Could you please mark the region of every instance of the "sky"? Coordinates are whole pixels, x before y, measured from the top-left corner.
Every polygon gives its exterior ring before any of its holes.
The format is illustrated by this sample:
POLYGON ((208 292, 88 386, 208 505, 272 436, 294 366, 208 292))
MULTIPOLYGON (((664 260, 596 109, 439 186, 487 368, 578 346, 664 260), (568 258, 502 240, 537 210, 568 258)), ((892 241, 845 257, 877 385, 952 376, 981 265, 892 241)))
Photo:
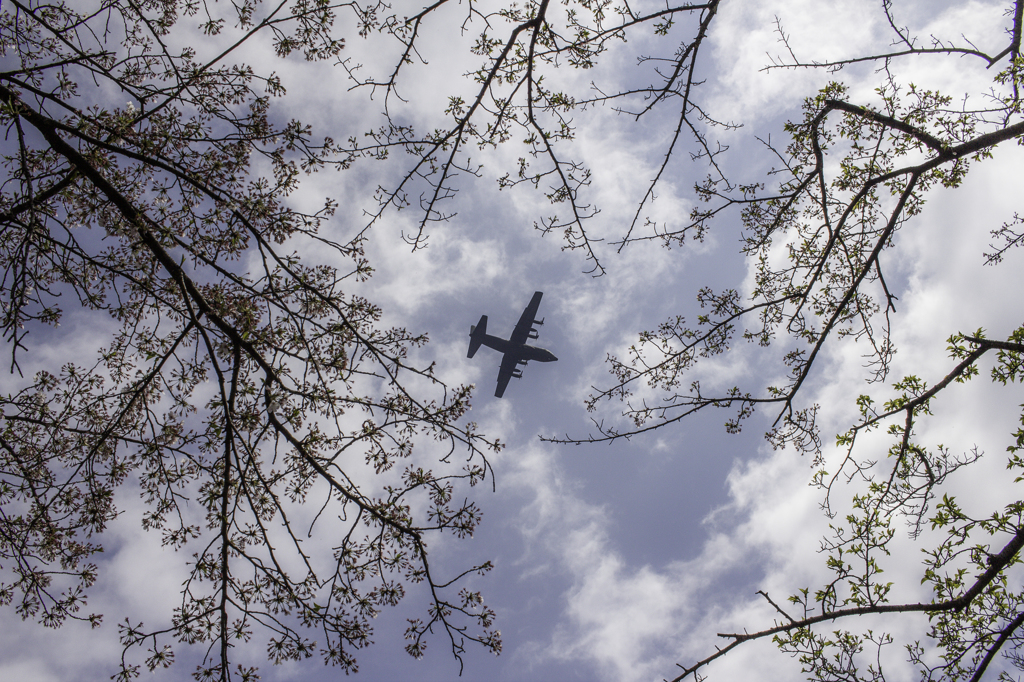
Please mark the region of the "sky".
MULTIPOLYGON (((464 657, 463 680, 661 680, 714 650, 717 633, 770 626, 774 613, 755 592, 764 590, 779 600, 826 576, 819 541, 828 528, 809 460, 790 450, 773 451, 762 436, 776 414, 757 414, 736 436, 724 433, 725 412, 705 414, 629 441, 579 446, 544 443, 537 436, 585 437, 595 431, 591 419, 617 420, 614 403, 588 414, 583 403, 592 387, 612 384, 606 361, 671 315, 697 315, 696 292, 702 287, 752 289, 752 274, 739 252, 739 215, 724 216, 705 242, 672 249, 641 242, 619 252, 610 244, 628 224, 672 127, 671 113, 639 121, 599 108, 579 115, 575 152, 595 168, 591 193, 603 211, 591 224, 607 274, 593 278, 582 255, 533 229, 533 221, 548 210, 541 195, 526 189, 499 192, 495 181, 517 154, 512 149, 481 153, 482 179, 461 178, 454 219, 431 227, 427 248, 412 252, 400 238, 414 228, 415 212, 389 213, 373 227, 366 251, 376 274, 358 291, 383 307, 386 322, 429 334, 430 343, 416 353, 448 382, 477 385, 470 418, 508 446, 492 459, 496 487, 476 490, 484 521, 469 542, 434 541, 431 561, 443 570, 491 559, 496 569, 470 583, 496 612, 505 647, 499 658, 471 648, 464 657), (534 291, 543 291, 539 345, 553 351, 559 362, 529 365, 500 400, 492 398, 500 356, 487 348, 466 359, 469 327, 487 313, 489 333, 508 336, 534 291)), ((973 169, 962 188, 933 192, 923 213, 902 229, 884 261, 899 300, 894 324, 898 350, 892 377, 916 374, 933 383, 949 370, 945 339, 983 326, 993 338, 1005 338, 1024 318, 1019 275, 1024 253, 1011 253, 1000 267, 982 266, 990 232, 1018 211, 1024 149, 1009 146, 973 169)), ((762 71, 770 56, 781 52, 774 18, 780 18, 797 54, 810 60, 866 53, 890 42, 879 7, 859 1, 753 0, 724 3, 708 39, 703 100, 709 110, 745 126, 723 137, 730 149, 723 162, 736 180, 761 180, 773 161, 756 138, 783 140, 783 122, 800 116, 800 104, 831 78, 825 71, 762 71)), ((158 540, 140 529, 141 502, 127 497, 122 517, 108 530, 106 559, 89 608, 109 614, 99 630, 71 623, 55 633, 20 621, 11 610, 0 610, 0 680, 106 679, 119 656, 117 614, 156 623, 173 607, 181 577, 158 540)), ((969 507, 1019 498, 1003 471, 1022 390, 991 388, 983 362, 981 379, 948 390, 923 428, 923 439, 963 452, 976 446, 987 455, 951 484, 969 507)), ((339 139, 378 120, 380 101, 349 89, 341 68, 266 60, 290 89, 280 106, 339 139)), ((376 619, 375 644, 361 653, 359 677, 369 680, 454 680, 460 672, 441 637, 433 638, 422 661, 403 652, 405 619, 425 609, 425 595, 410 589, 403 604, 376 619)), ((855 396, 869 390, 859 348, 849 341, 831 346, 804 389, 804 402, 821 404, 824 436, 845 431, 856 417, 855 396)), ((922 36, 966 37, 995 53, 1002 47, 1003 2, 894 3, 902 20, 922 36)), ((343 236, 363 226, 375 186, 394 181, 403 168, 399 160, 306 178, 293 200, 317 205, 326 194, 341 201, 331 229, 343 236)), ((423 65, 405 85, 402 115, 426 127, 447 93, 461 87, 468 62, 450 34, 426 33, 423 65)), ((796 679, 798 664, 761 642, 741 647, 711 668, 711 679, 796 679)), ((944 91, 979 95, 991 74, 965 59, 900 64, 901 78, 944 91)), ((692 185, 707 171, 681 153, 660 188, 654 211, 663 221, 683 221, 694 203, 692 185)), ((755 347, 742 346, 715 364, 709 381, 758 387, 783 372, 755 347)), ((257 638, 238 660, 260 665, 263 680, 335 680, 341 673, 317 663, 270 665, 257 638)), ((922 597, 915 543, 900 533, 901 554, 888 567, 907 601, 922 597)), ((604 58, 606 81, 634 79, 643 42, 621 45, 604 58)), ((851 86, 851 101, 868 101, 879 77, 867 66, 832 75, 851 86)), ((178 664, 145 677, 155 680, 188 680, 195 654, 179 647, 178 664)), ((347 55, 371 68, 385 54, 353 37, 347 55)), ((897 634, 923 632, 921 620, 905 617, 880 624, 897 634)), ((896 649, 885 659, 894 680, 910 673, 896 649)), ((79 318, 75 338, 102 338, 103 329, 79 318)), ((61 351, 56 341, 34 360, 42 364, 61 351)), ((868 440, 863 447, 887 448, 884 439, 868 440)))

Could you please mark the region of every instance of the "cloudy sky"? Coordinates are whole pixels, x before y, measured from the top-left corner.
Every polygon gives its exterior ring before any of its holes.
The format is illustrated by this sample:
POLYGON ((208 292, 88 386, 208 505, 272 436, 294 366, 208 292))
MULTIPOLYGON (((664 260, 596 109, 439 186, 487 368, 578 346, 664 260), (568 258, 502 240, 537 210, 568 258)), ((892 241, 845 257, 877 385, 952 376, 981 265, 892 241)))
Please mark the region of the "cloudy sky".
MULTIPOLYGON (((411 253, 400 237, 416 227, 414 212, 390 213, 374 226, 367 252, 377 274, 361 288, 386 311, 385 321, 428 333, 432 342, 419 352, 448 382, 477 384, 472 419, 509 446, 492 460, 497 491, 478 491, 484 522, 471 542, 435 541, 432 560, 451 569, 490 559, 496 570, 474 582, 497 613, 505 649, 500 657, 469 650, 463 680, 651 680, 674 676, 679 668, 714 651, 715 633, 770 625, 773 612, 754 593, 761 588, 778 600, 822 580, 824 557, 816 552, 827 527, 809 461, 790 451, 771 451, 762 436, 775 414, 751 418, 740 435, 724 434, 725 413, 710 413, 633 440, 601 445, 566 446, 543 443, 537 436, 585 436, 593 431, 591 417, 615 421, 614 404, 590 415, 583 404, 591 386, 611 385, 605 361, 672 314, 695 315, 699 287, 752 289, 752 281, 739 251, 739 215, 720 218, 706 243, 668 250, 650 242, 618 251, 607 243, 620 236, 657 165, 673 123, 671 112, 640 121, 599 108, 578 116, 576 152, 596 171, 591 193, 603 211, 591 226, 607 274, 593 278, 583 257, 533 230, 533 221, 548 210, 542 196, 525 188, 499 192, 495 181, 517 154, 503 150, 481 154, 482 179, 462 178, 452 221, 431 227, 428 248, 411 253), (469 326, 486 313, 489 333, 508 335, 534 291, 544 291, 539 345, 554 351, 558 363, 531 364, 500 401, 492 397, 500 356, 487 348, 466 359, 469 326)), ((884 262, 897 297, 895 378, 914 373, 932 383, 947 372, 945 338, 984 327, 993 338, 1005 338, 1024 318, 1019 282, 1024 253, 1012 253, 1001 267, 982 267, 990 232, 1019 209, 1023 149, 1010 146, 975 168, 962 188, 933 194, 923 214, 904 227, 884 262)), ((760 181, 773 162, 756 138, 782 140, 784 120, 799 117, 800 103, 830 79, 825 71, 761 71, 780 50, 774 18, 780 18, 798 56, 811 60, 863 54, 885 48, 891 38, 877 4, 854 0, 752 0, 724 3, 706 45, 703 102, 709 111, 745 126, 721 138, 732 147, 723 160, 731 178, 760 181)), ((105 679, 118 656, 116 614, 158 623, 174 604, 180 579, 155 538, 139 529, 139 511, 131 499, 107 538, 106 570, 92 595, 92 609, 107 612, 105 627, 90 632, 74 623, 55 633, 22 623, 8 610, 0 611, 0 680, 105 679)), ((994 391, 985 379, 944 394, 922 439, 963 452, 976 445, 987 455, 953 486, 969 500, 1012 500, 1002 457, 1024 396, 1019 389, 994 391)), ((282 106, 338 139, 371 127, 381 112, 365 91, 349 92, 345 72, 336 67, 274 62, 290 92, 282 106)), ((449 680, 460 671, 440 636, 431 641, 425 659, 413 660, 402 651, 405 620, 425 608, 426 597, 412 589, 401 606, 377 618, 375 644, 360 657, 360 675, 369 680, 449 680)), ((467 39, 440 30, 426 34, 421 65, 401 92, 410 103, 397 113, 425 127, 443 107, 445 94, 465 88, 467 39)), ((901 20, 920 35, 970 39, 991 53, 1003 48, 1004 2, 922 2, 895 3, 901 20)), ((804 402, 822 404, 825 436, 846 430, 856 415, 854 397, 867 389, 860 350, 851 344, 832 346, 805 389, 804 402)), ((376 186, 394 181, 404 169, 399 159, 310 177, 294 199, 315 204, 329 194, 342 203, 332 230, 345 235, 362 226, 376 186)), ((901 79, 958 95, 983 93, 992 78, 979 61, 941 59, 897 66, 901 79)), ((712 679, 778 679, 799 669, 765 642, 739 649, 711 669, 712 679)), ((691 185, 707 172, 682 153, 661 185, 654 211, 662 221, 684 221, 694 200, 691 185)), ((782 370, 763 361, 756 347, 742 347, 715 366, 721 385, 762 386, 782 370)), ((272 667, 255 640, 247 657, 268 680, 329 680, 340 675, 315 661, 272 667)), ((609 83, 636 78, 642 44, 630 42, 606 56, 601 76, 609 83)), ((904 592, 893 600, 918 599, 916 550, 901 538, 907 560, 887 567, 904 592)), ((869 68, 841 71, 853 101, 868 103, 878 76, 869 68)), ((372 68, 386 54, 354 38, 345 55, 372 68)), ((181 650, 178 664, 152 679, 188 679, 190 655, 181 650)), ((921 631, 922 620, 902 619, 884 624, 895 633, 921 631)), ((899 671, 903 652, 893 650, 890 670, 899 671)))

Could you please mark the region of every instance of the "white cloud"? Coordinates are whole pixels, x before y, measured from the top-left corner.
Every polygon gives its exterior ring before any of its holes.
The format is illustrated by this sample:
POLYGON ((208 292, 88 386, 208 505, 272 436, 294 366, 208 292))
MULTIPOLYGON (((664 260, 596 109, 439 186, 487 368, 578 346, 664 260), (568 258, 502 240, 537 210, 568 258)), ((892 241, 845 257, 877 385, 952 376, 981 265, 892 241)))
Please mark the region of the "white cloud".
MULTIPOLYGON (((715 632, 767 622, 764 605, 749 593, 733 593, 737 574, 745 585, 751 576, 742 575, 751 570, 757 574, 784 561, 781 572, 793 579, 794 564, 807 574, 802 558, 817 542, 814 525, 806 522, 816 508, 805 486, 809 471, 798 459, 779 453, 762 462, 736 468, 729 480, 731 514, 742 513, 748 520, 739 527, 717 530, 713 515, 708 521, 710 537, 697 558, 660 567, 632 565, 617 549, 607 530, 613 510, 585 503, 558 469, 555 451, 535 447, 517 456, 518 467, 511 485, 530 489, 535 497, 525 509, 520 528, 530 548, 522 561, 523 572, 565 572, 571 577, 564 620, 557 628, 552 642, 535 642, 527 649, 537 660, 552 659, 588 663, 603 680, 654 680, 669 674, 676 663, 711 652, 715 632), (805 493, 793 495, 794 484, 805 493)), ((673 543, 670 535, 662 541, 673 543)))

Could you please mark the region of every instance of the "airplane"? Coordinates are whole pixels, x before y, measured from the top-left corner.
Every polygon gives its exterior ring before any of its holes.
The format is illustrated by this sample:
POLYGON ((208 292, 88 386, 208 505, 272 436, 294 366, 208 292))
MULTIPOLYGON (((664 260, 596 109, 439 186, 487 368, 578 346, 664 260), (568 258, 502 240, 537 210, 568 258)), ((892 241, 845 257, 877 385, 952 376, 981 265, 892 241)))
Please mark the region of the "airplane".
POLYGON ((476 325, 471 326, 468 357, 472 358, 482 344, 504 354, 501 363, 498 375, 495 397, 501 398, 511 378, 522 378, 522 371, 518 366, 524 366, 531 360, 542 362, 550 362, 558 360, 550 351, 538 347, 527 345, 527 340, 539 338, 539 333, 533 325, 543 325, 544 320, 535 320, 543 293, 538 291, 534 293, 533 298, 522 314, 511 335, 510 339, 506 340, 486 333, 487 315, 483 315, 476 325))

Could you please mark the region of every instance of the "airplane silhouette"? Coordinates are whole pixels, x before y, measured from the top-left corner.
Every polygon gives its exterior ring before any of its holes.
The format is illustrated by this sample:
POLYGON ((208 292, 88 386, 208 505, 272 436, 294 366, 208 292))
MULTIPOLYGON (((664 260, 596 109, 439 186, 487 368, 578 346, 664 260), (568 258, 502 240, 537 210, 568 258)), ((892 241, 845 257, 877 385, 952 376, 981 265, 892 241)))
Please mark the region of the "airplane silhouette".
POLYGON ((512 332, 510 339, 506 340, 486 333, 487 316, 483 315, 477 324, 471 327, 468 357, 472 358, 482 344, 504 354, 499 370, 495 397, 501 398, 511 378, 522 378, 522 370, 516 366, 525 366, 530 359, 540 362, 550 362, 558 360, 550 351, 538 347, 527 345, 527 340, 539 338, 539 333, 533 325, 543 325, 544 321, 535 319, 543 293, 537 291, 512 332))

